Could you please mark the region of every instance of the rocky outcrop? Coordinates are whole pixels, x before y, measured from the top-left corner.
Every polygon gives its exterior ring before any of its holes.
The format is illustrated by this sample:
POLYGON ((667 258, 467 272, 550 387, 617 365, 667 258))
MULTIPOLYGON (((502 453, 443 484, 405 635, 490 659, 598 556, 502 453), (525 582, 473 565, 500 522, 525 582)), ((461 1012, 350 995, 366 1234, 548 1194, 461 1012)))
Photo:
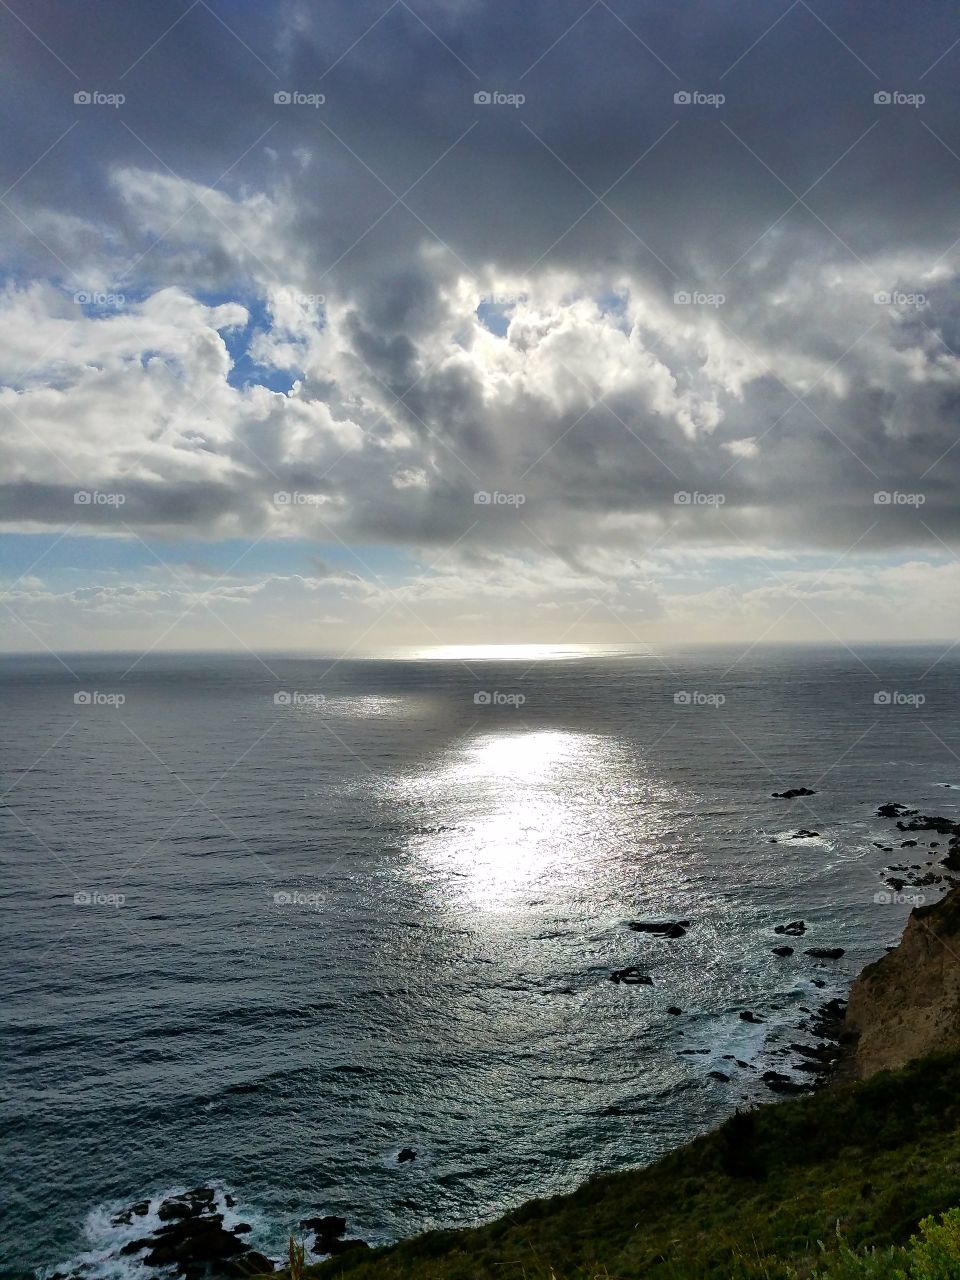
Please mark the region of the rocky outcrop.
POLYGON ((653 985, 653 978, 633 966, 619 970, 612 971, 609 976, 611 981, 631 985, 653 985))
POLYGON ((801 920, 797 920, 784 925, 779 925, 774 928, 774 933, 782 935, 797 936, 801 936, 805 931, 806 927, 805 922, 801 920))
POLYGON ((863 1079, 885 1069, 895 1069, 926 1055, 960 1048, 960 887, 952 889, 940 902, 912 910, 901 943, 881 959, 865 968, 850 990, 845 1027, 849 1047, 841 1077, 863 1079))
POLYGON ((311 1253, 338 1256, 346 1252, 370 1248, 365 1242, 358 1239, 343 1239, 347 1226, 347 1219, 333 1214, 302 1219, 300 1223, 301 1230, 312 1231, 314 1235, 314 1240, 311 1246, 311 1253))
POLYGON ((633 931, 653 934, 670 939, 678 939, 685 936, 686 931, 690 926, 690 920, 681 920, 679 921, 628 921, 628 927, 633 931))
MULTIPOLYGON (((241 1238, 252 1230, 248 1223, 239 1223, 228 1230, 224 1224, 224 1214, 218 1207, 218 1193, 213 1187, 199 1187, 184 1193, 166 1198, 157 1207, 157 1217, 161 1224, 152 1234, 129 1241, 118 1251, 122 1258, 138 1257, 147 1267, 164 1269, 183 1280, 206 1280, 211 1275, 224 1279, 273 1272, 274 1263, 241 1238)), ((150 1202, 140 1202, 114 1218, 114 1224, 131 1225, 135 1217, 144 1217, 150 1202)))

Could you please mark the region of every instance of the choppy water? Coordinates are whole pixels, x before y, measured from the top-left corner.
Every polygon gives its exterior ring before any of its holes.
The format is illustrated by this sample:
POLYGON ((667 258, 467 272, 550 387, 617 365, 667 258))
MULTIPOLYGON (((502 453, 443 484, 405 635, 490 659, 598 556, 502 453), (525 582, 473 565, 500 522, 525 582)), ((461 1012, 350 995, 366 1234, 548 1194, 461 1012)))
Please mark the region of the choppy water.
POLYGON ((78 680, 51 659, 0 659, 3 896, 4 1088, 3 1274, 86 1258, 91 1276, 132 1274, 115 1256, 126 1234, 109 1223, 112 1208, 202 1182, 231 1188, 260 1248, 279 1254, 289 1228, 308 1213, 339 1212, 369 1241, 490 1217, 529 1197, 569 1189, 597 1170, 646 1162, 723 1117, 741 1098, 766 1096, 746 1070, 727 1085, 705 1078, 726 1052, 751 1060, 808 1006, 837 989, 899 934, 908 906, 874 902, 890 824, 873 817, 878 803, 895 799, 948 815, 956 811, 958 658, 920 649, 863 651, 871 672, 846 651, 757 650, 731 668, 740 652, 715 650, 525 661, 353 661, 220 657, 149 657, 125 676, 123 658, 71 658, 78 680), (810 924, 804 945, 843 945, 848 954, 836 964, 772 957, 772 925, 800 915, 810 924), (645 916, 689 917, 688 936, 673 942, 629 932, 624 921, 645 916), (651 972, 653 987, 616 986, 608 973, 631 963, 651 972), (807 800, 775 801, 770 793, 803 783, 818 792, 807 800), (877 690, 925 696, 924 705, 875 703, 877 690), (524 695, 524 704, 474 702, 477 692, 524 695), (677 692, 724 696, 724 703, 675 702, 677 692), (753 1027, 737 1017, 745 1006, 769 1019, 753 1027), (419 1159, 399 1166, 395 1154, 409 1144, 419 1159), (683 1047, 709 1047, 709 1056, 680 1056, 683 1047), (120 707, 93 696, 123 693, 120 707), (789 841, 801 826, 820 836, 789 841))

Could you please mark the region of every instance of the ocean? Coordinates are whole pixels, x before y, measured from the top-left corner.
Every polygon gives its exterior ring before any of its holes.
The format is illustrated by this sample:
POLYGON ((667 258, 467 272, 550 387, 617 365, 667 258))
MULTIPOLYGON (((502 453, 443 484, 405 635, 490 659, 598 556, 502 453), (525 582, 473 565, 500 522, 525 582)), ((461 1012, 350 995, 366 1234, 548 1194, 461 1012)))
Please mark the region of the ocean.
MULTIPOLYGON (((930 647, 697 649, 648 652, 641 648, 604 651, 565 649, 343 660, 266 655, 69 656, 0 658, 3 908, 2 1275, 69 1273, 100 1280, 150 1275, 119 1249, 138 1229, 111 1222, 131 1202, 202 1184, 232 1195, 257 1247, 278 1258, 300 1217, 335 1212, 370 1243, 490 1218, 529 1198, 569 1190, 596 1172, 650 1162, 745 1103, 772 1099, 761 1078, 805 1016, 898 938, 911 902, 880 890, 883 868, 903 858, 893 824, 875 815, 887 800, 956 818, 958 653, 930 647), (801 917, 808 927, 789 958, 774 956, 774 926, 801 917), (689 920, 684 936, 672 939, 631 931, 630 920, 689 920), (611 983, 610 972, 633 965, 653 984, 611 983), (840 960, 812 960, 806 946, 844 947, 840 960), (804 786, 816 794, 780 800, 771 793, 804 786)), ((925 833, 911 861, 931 860, 925 833)))

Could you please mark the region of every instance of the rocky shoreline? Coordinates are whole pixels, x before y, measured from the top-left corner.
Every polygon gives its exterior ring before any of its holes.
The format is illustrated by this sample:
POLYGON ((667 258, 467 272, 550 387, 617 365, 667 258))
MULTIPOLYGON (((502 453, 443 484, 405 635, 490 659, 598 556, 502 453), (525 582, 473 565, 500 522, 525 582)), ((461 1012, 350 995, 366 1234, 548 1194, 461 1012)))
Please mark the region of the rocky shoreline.
MULTIPOLYGON (((778 1062, 774 1067, 742 1060, 732 1053, 721 1055, 725 1066, 714 1065, 702 1077, 722 1086, 743 1082, 733 1071, 753 1072, 752 1081, 776 1096, 796 1095, 866 1077, 942 1049, 960 1047, 960 875, 960 828, 960 823, 891 802, 880 805, 875 816, 895 823, 901 849, 916 849, 924 861, 889 865, 883 869, 876 901, 890 901, 907 888, 946 893, 940 901, 927 905, 919 893, 900 942, 853 981, 847 1002, 833 996, 816 1007, 798 1006, 804 1015, 787 1043, 766 1042, 760 1056, 778 1062)), ((120 1258, 183 1280, 231 1280, 274 1272, 281 1265, 250 1243, 252 1224, 238 1219, 236 1198, 221 1188, 204 1186, 138 1202, 112 1216, 113 1227, 132 1230, 117 1252, 120 1258)), ((330 1214, 299 1219, 299 1235, 313 1261, 369 1248, 365 1241, 347 1236, 347 1219, 330 1214)), ((657 945, 680 945, 694 921, 662 920, 624 920, 629 931, 658 939, 657 945)), ((800 919, 770 926, 771 953, 781 958, 792 957, 807 935, 808 923, 800 919)), ((653 978, 635 964, 608 973, 611 982, 631 987, 653 987, 653 978)), ((842 947, 813 944, 802 952, 822 965, 843 957, 842 947)), ((47 1274, 47 1280, 86 1280, 84 1265, 47 1274)), ((767 1018, 748 1008, 736 1012, 744 1023, 765 1024, 767 1018)), ((688 1046, 676 1051, 685 1058, 711 1054, 711 1049, 688 1046)), ((405 1147, 396 1158, 400 1163, 417 1159, 417 1152, 405 1147)), ((804 787, 783 793, 784 798, 814 794, 804 787)), ((895 843, 873 842, 885 852, 894 852, 895 843)), ((665 1012, 678 1017, 685 1011, 671 1004, 665 1012)), ((822 977, 811 978, 815 988, 828 985, 822 977)))
MULTIPOLYGON (((128 1259, 130 1263, 185 1280, 241 1280, 274 1272, 279 1264, 249 1243, 247 1238, 254 1230, 250 1223, 242 1221, 229 1222, 238 1203, 235 1197, 216 1186, 201 1186, 186 1191, 137 1202, 113 1215, 110 1222, 116 1228, 136 1228, 136 1233, 117 1250, 117 1261, 128 1259)), ((363 1240, 346 1238, 347 1219, 327 1214, 304 1218, 299 1221, 299 1233, 314 1261, 370 1247, 363 1240)), ((68 1271, 50 1272, 46 1280, 85 1280, 83 1265, 68 1271)))
MULTIPOLYGON (((816 1044, 792 1043, 788 1050, 802 1056, 792 1069, 811 1073, 811 1088, 829 1087, 868 1077, 878 1070, 899 1068, 915 1058, 960 1045, 960 906, 960 845, 960 822, 938 815, 925 815, 898 802, 888 802, 879 806, 876 817, 894 821, 899 834, 927 832, 948 837, 945 855, 941 840, 929 840, 925 849, 930 855, 924 863, 892 864, 884 868, 875 901, 887 904, 909 887, 945 894, 938 902, 926 903, 926 893, 903 896, 914 905, 899 944, 887 948, 887 955, 867 966, 851 985, 847 1000, 831 999, 814 1011, 799 1028, 816 1038, 816 1044)), ((772 1073, 767 1082, 775 1091, 801 1092, 772 1073)), ((899 848, 919 849, 922 841, 914 838, 899 841, 899 848)), ((795 924, 775 928, 776 933, 803 933, 795 924)), ((894 852, 895 844, 874 842, 884 852, 894 852)), ((811 948, 805 954, 826 954, 829 949, 811 948)), ((776 954, 787 954, 787 947, 775 949, 776 954)))
MULTIPOLYGON (((784 1071, 772 1066, 758 1072, 756 1079, 775 1095, 796 1095, 863 1076, 868 1053, 886 1065, 901 1065, 909 1058, 872 1046, 867 990, 875 991, 877 963, 868 967, 851 985, 850 1004, 834 996, 815 1008, 799 1006, 805 1017, 795 1028, 805 1039, 765 1048, 767 1055, 783 1059, 784 1071)), ((908 927, 901 945, 888 948, 888 956, 900 953, 903 946, 917 952, 911 941, 917 928, 929 919, 945 920, 943 908, 960 881, 960 822, 938 815, 928 815, 895 801, 879 805, 875 817, 894 822, 898 836, 910 836, 893 842, 874 841, 874 847, 892 853, 896 848, 916 850, 926 861, 891 863, 882 869, 875 901, 885 903, 902 900, 915 906, 910 919, 922 922, 908 927), (940 903, 927 904, 930 892, 947 895, 940 903), (903 892, 917 888, 923 893, 903 892)), ((671 941, 681 940, 693 924, 687 920, 632 920, 625 922, 632 931, 671 941)), ((794 955, 798 947, 786 941, 804 939, 808 926, 803 919, 775 925, 771 933, 785 939, 771 948, 773 954, 785 959, 794 955)), ((652 986, 654 980, 636 965, 610 972, 611 982, 652 986)), ((817 961, 835 961, 845 954, 844 947, 815 945, 803 948, 803 954, 817 961)), ((730 1071, 714 1068, 705 1072, 705 1078, 721 1084, 735 1083, 730 1071)), ((775 798, 791 799, 816 794, 804 786, 773 794, 775 798)), ((725 1053, 722 1059, 743 1070, 758 1071, 757 1066, 725 1053)), ((738 1011, 743 1022, 763 1023, 766 1019, 748 1008, 738 1011)), ((709 1055, 710 1049, 685 1047, 676 1051, 682 1056, 709 1055)), ((902 999, 908 1004, 913 994, 905 975, 902 999)), ((794 840, 819 834, 803 828, 794 835, 794 840)), ((815 987, 827 985, 820 976, 810 979, 815 987)), ((682 1015, 680 1006, 669 1006, 667 1013, 682 1015)), ((929 963, 929 956, 914 956, 915 963, 929 963)), ((906 1043, 917 1029, 899 1034, 906 1043)), ((886 1031, 876 1031, 876 1039, 883 1045, 886 1031)), ((879 972, 884 978, 891 972, 892 964, 879 972)), ((936 1044, 914 1056, 934 1051, 936 1044)), ((921 1035, 917 1043, 927 1044, 921 1035)))

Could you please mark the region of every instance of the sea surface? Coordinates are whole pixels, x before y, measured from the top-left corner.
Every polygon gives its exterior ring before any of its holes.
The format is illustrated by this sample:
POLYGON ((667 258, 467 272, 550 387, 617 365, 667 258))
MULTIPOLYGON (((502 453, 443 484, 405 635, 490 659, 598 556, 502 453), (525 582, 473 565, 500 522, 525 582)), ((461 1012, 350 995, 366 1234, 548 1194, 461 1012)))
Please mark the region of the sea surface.
POLYGON ((118 1249, 136 1230, 111 1225, 111 1216, 135 1200, 203 1184, 230 1191, 257 1247, 277 1257, 301 1216, 342 1213, 352 1234, 379 1243, 435 1226, 476 1223, 533 1197, 571 1189, 595 1172, 649 1162, 748 1101, 770 1099, 759 1077, 806 1015, 899 937, 910 903, 876 901, 882 867, 902 858, 874 847, 899 835, 875 810, 891 800, 956 817, 960 656, 933 648, 630 651, 507 651, 356 660, 204 655, 96 656, 0 658, 3 1055, 0 1273, 7 1277, 75 1268, 98 1278, 148 1275, 118 1249), (789 960, 773 956, 773 926, 800 917, 809 928, 789 960), (630 931, 628 920, 689 919, 687 935, 672 941, 630 931), (652 976, 653 986, 613 984, 609 972, 633 964, 652 976), (802 953, 807 945, 845 947, 843 959, 818 963, 802 953), (771 795, 802 784, 817 794, 789 801, 771 795))

